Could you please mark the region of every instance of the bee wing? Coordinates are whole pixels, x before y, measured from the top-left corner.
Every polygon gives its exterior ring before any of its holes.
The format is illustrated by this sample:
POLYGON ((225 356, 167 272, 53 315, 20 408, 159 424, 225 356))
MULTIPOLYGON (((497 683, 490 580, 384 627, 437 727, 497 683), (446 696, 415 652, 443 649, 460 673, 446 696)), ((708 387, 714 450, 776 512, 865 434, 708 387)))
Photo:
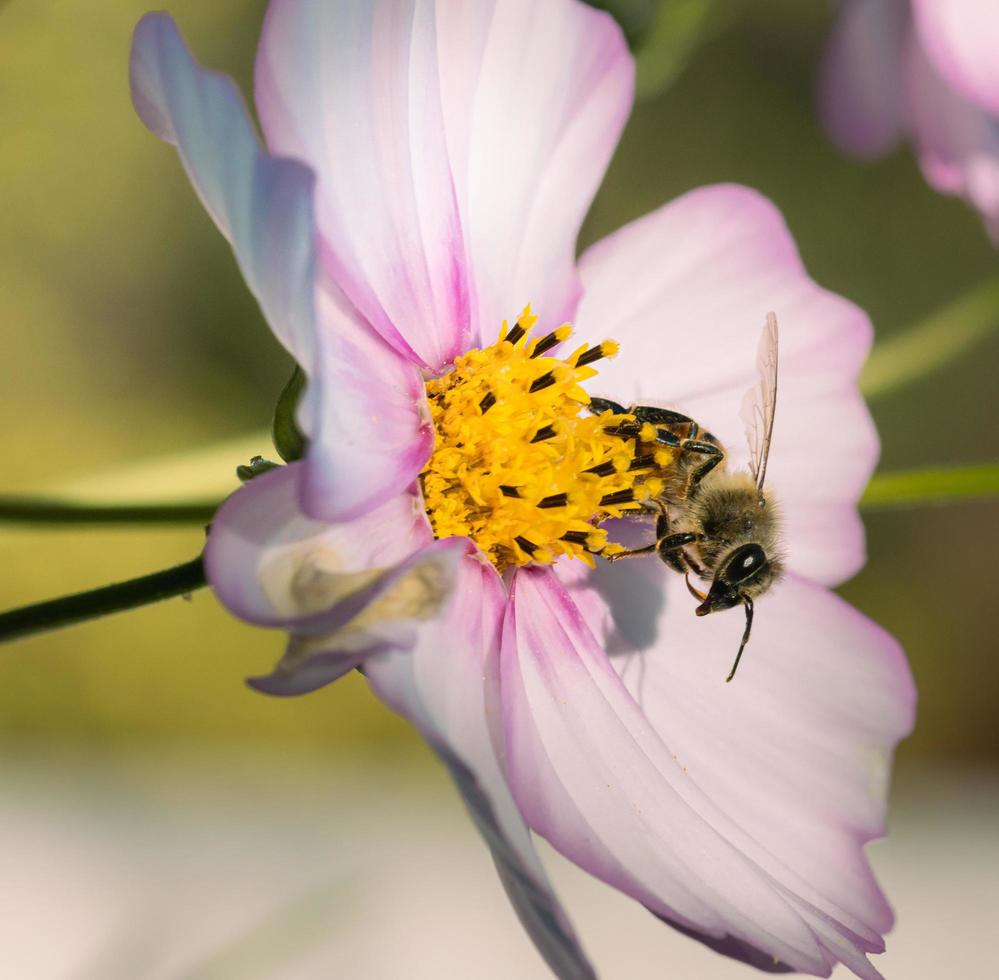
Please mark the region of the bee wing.
POLYGON ((776 315, 770 311, 767 315, 758 350, 757 363, 759 378, 757 385, 747 391, 742 402, 741 416, 745 425, 750 454, 750 469, 758 490, 762 493, 773 429, 777 391, 778 351, 778 327, 776 315))

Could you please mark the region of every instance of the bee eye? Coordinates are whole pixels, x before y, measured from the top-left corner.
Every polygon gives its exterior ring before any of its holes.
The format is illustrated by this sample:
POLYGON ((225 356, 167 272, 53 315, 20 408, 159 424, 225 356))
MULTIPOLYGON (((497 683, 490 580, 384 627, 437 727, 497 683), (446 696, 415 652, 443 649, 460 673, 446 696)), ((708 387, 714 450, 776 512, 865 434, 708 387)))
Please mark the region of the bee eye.
POLYGON ((761 546, 757 544, 749 544, 741 547, 732 555, 727 564, 725 579, 732 584, 740 584, 756 575, 767 563, 766 555, 761 546))

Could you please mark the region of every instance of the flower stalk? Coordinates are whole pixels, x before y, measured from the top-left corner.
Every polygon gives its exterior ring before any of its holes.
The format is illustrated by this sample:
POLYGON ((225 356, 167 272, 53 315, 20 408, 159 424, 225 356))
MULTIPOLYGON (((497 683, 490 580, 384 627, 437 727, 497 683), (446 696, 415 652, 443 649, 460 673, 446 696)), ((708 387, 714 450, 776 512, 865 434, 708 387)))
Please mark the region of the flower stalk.
POLYGON ((185 525, 208 524, 220 504, 208 501, 203 502, 130 504, 78 502, 55 499, 11 496, 0 498, 0 522, 27 525, 185 525))
MULTIPOLYGON (((201 556, 187 563, 127 581, 23 607, 0 614, 0 643, 139 607, 192 592, 207 585, 201 556)), ((925 469, 875 474, 861 500, 861 509, 869 511, 999 497, 999 462, 977 466, 925 469)), ((207 523, 218 508, 217 504, 136 505, 130 506, 72 504, 15 498, 0 501, 0 519, 19 523, 60 524, 167 524, 207 523)))
POLYGON ((943 504, 966 500, 999 497, 999 462, 974 466, 933 468, 875 474, 861 499, 860 505, 863 510, 876 510, 894 507, 912 507, 928 504, 943 504))
POLYGON ((0 643, 18 639, 40 632, 48 631, 136 608, 166 599, 187 594, 207 584, 201 556, 189 562, 137 578, 91 590, 19 608, 0 614, 0 643))
POLYGON ((861 377, 861 389, 867 398, 881 397, 933 373, 963 355, 999 326, 999 278, 985 282, 910 328, 876 345, 867 362, 861 377))

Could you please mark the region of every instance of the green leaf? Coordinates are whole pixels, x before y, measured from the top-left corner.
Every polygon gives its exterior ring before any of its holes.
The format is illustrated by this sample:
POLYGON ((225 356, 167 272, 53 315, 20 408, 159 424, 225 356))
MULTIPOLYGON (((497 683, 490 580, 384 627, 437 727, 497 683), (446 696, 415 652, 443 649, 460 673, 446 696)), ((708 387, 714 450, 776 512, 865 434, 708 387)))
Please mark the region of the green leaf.
POLYGON ((298 405, 304 391, 307 379, 301 368, 297 364, 278 400, 273 419, 272 432, 273 443, 278 453, 285 462, 289 463, 302 458, 306 452, 307 441, 297 425, 295 417, 298 405))
POLYGON ((999 497, 999 462, 962 467, 948 468, 933 468, 876 474, 872 479, 860 502, 861 509, 868 510, 895 507, 911 507, 931 503, 945 503, 967 500, 999 497))
POLYGON ((861 378, 861 389, 868 398, 879 397, 920 379, 949 364, 967 352, 999 326, 999 278, 977 287, 951 304, 898 335, 877 344, 869 357, 861 378))

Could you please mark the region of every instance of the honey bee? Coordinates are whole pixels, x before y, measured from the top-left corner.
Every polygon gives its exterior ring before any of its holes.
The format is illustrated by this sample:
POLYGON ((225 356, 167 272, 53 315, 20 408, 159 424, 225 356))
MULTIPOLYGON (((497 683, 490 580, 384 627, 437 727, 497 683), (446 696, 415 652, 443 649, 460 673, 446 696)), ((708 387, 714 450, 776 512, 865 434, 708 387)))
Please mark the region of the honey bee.
POLYGON ((654 444, 675 450, 675 460, 657 472, 665 487, 652 503, 658 514, 654 544, 607 556, 609 561, 653 552, 672 569, 685 576, 688 590, 700 602, 694 611, 700 616, 743 605, 747 620, 738 652, 726 681, 732 681, 752 631, 755 600, 767 592, 782 576, 784 565, 781 544, 779 512, 773 496, 764 486, 776 408, 778 353, 778 328, 775 314, 768 312, 758 352, 759 381, 743 398, 741 417, 745 423, 750 452, 749 472, 727 470, 724 446, 694 420, 673 411, 649 406, 634 406, 629 409, 606 399, 590 399, 590 410, 633 414, 630 432, 640 442, 635 453, 649 455, 649 426, 655 430, 654 444), (711 584, 705 594, 691 584, 690 573, 711 584))

